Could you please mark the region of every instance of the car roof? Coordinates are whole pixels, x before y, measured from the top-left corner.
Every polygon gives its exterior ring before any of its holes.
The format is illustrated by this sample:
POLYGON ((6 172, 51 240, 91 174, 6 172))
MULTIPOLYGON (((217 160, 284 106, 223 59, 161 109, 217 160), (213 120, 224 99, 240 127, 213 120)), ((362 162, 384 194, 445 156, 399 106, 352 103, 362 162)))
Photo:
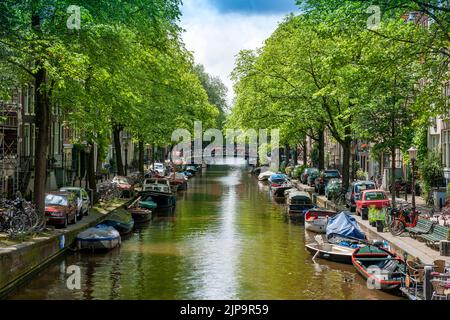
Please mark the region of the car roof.
POLYGON ((369 190, 365 190, 361 191, 364 193, 369 192, 379 192, 386 193, 386 191, 381 189, 371 189, 369 190))
POLYGON ((45 195, 55 195, 68 196, 72 195, 68 192, 57 191, 54 191, 50 192, 46 192, 45 195))
POLYGON ((371 181, 368 180, 364 181, 358 181, 352 183, 355 185, 370 184, 375 184, 374 181, 371 181))
POLYGON ((60 192, 69 191, 79 191, 84 190, 84 188, 78 187, 62 187, 61 189, 60 187, 60 192))

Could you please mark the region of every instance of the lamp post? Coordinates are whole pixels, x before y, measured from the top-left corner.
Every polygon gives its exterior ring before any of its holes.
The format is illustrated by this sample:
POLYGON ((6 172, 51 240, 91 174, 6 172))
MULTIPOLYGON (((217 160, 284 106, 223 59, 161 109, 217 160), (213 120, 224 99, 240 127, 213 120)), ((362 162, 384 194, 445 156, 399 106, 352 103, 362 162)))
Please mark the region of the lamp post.
POLYGON ((408 151, 411 162, 412 172, 412 209, 414 213, 416 209, 415 196, 415 166, 417 155, 417 150, 415 147, 411 147, 408 151))

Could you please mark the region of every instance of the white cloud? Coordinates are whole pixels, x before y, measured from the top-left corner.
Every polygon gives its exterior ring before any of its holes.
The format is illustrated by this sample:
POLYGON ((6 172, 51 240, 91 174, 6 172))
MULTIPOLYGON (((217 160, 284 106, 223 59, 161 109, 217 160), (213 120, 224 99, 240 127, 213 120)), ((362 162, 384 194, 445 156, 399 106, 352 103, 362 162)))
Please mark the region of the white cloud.
POLYGON ((232 82, 229 76, 234 67, 235 57, 241 49, 255 49, 262 46, 264 42, 272 33, 276 28, 279 22, 283 19, 284 15, 253 15, 234 13, 221 14, 215 9, 207 4, 205 0, 186 0, 183 9, 183 16, 181 20, 181 25, 186 31, 183 36, 187 49, 193 52, 196 62, 204 65, 207 72, 215 76, 219 76, 229 89, 228 99, 230 104, 234 95, 232 88, 232 82))

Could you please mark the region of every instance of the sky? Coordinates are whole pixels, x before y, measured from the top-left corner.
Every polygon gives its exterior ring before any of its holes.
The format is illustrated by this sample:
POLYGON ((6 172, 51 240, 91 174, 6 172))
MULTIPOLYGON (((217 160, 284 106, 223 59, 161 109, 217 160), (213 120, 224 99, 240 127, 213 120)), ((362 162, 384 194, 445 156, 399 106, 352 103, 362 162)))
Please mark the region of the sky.
POLYGON ((207 72, 214 76, 219 76, 229 90, 228 95, 230 105, 234 96, 230 74, 234 67, 235 56, 243 49, 255 49, 263 46, 264 40, 268 38, 287 14, 298 11, 294 0, 184 0, 182 11, 181 26, 186 30, 182 37, 188 50, 193 52, 196 63, 203 64, 207 72))

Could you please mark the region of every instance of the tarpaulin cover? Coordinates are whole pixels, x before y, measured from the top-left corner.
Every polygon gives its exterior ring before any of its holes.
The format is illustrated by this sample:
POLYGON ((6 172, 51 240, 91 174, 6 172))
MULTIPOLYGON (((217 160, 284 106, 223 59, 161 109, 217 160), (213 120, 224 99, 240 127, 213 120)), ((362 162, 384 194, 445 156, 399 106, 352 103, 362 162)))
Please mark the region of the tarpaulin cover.
POLYGON ((81 232, 77 235, 77 240, 113 240, 121 237, 118 231, 112 227, 104 225, 98 225, 98 226, 91 228, 86 229, 85 231, 81 232))
POLYGON ((348 212, 343 211, 339 214, 331 218, 329 218, 327 226, 326 231, 327 238, 334 234, 350 237, 363 240, 365 238, 365 234, 359 229, 358 224, 354 217, 348 212))

